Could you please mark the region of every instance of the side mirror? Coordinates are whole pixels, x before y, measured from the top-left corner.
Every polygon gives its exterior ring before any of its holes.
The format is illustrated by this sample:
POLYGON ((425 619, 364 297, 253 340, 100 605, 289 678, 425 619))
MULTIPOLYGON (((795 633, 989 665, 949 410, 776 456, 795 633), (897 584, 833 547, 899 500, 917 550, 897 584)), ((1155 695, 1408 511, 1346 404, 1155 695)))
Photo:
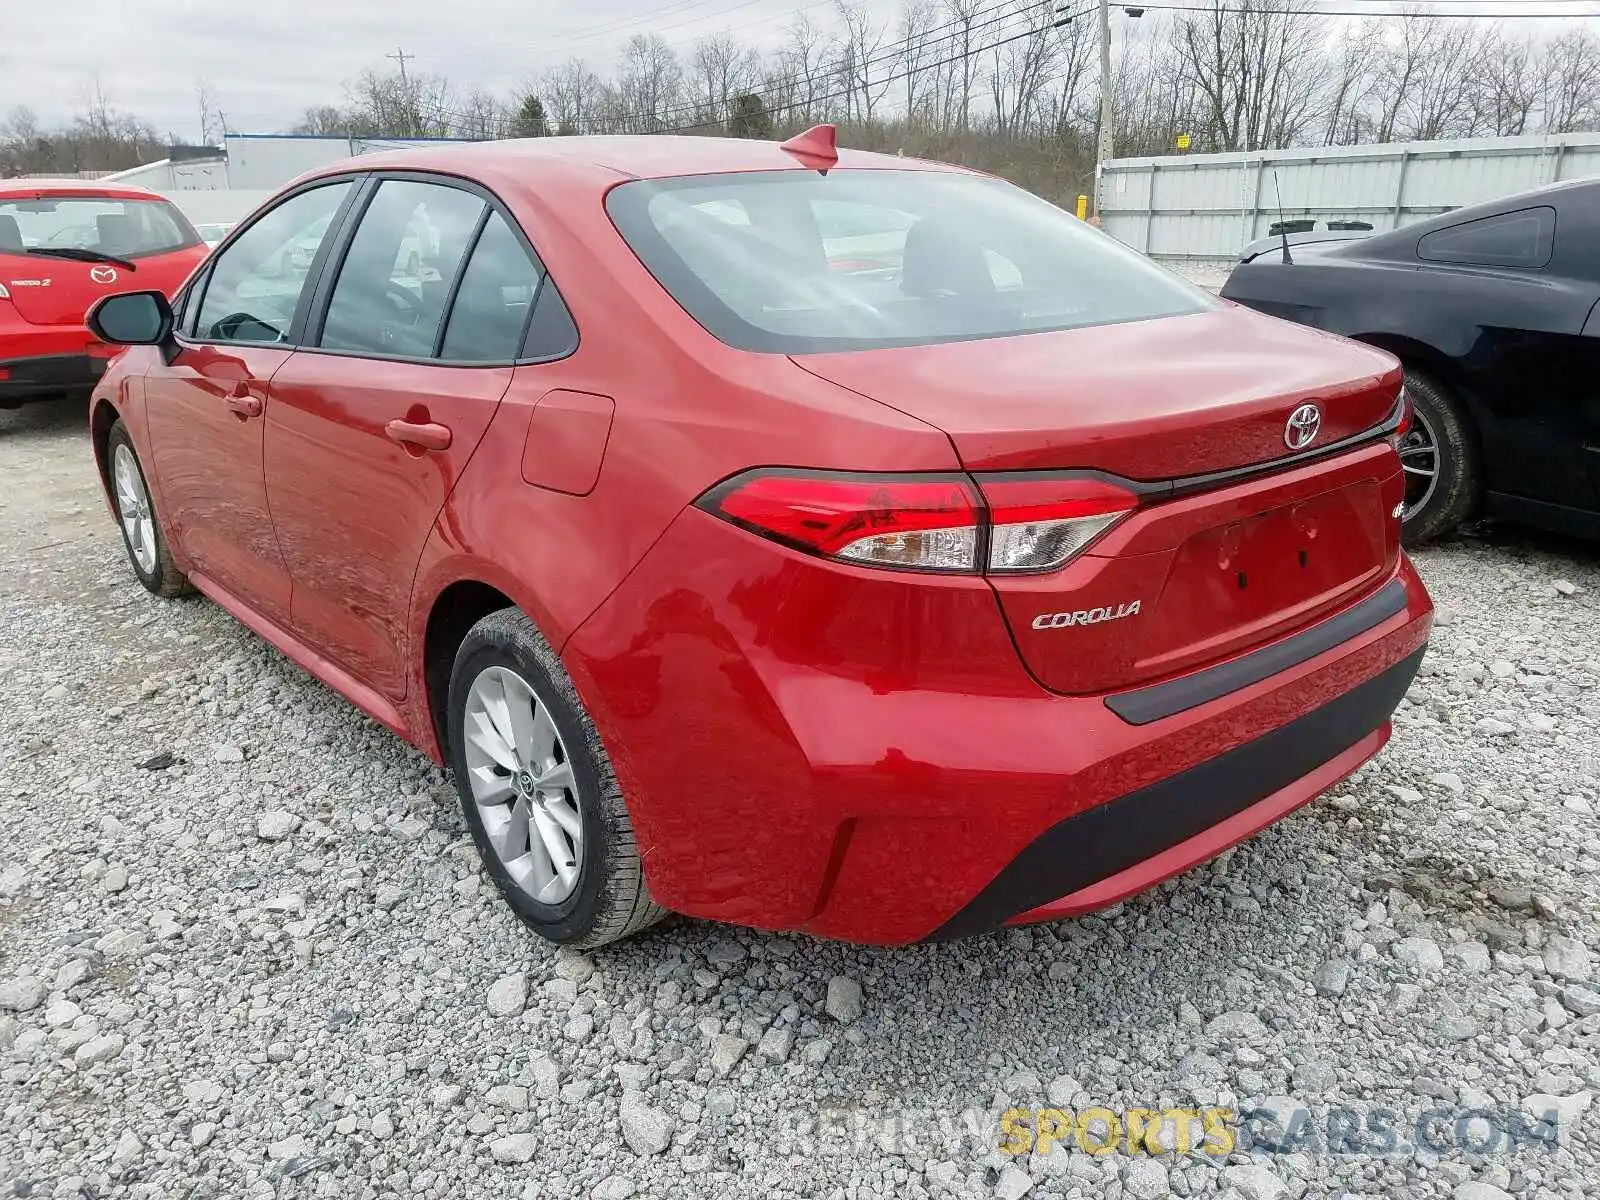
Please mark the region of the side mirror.
POLYGON ((173 313, 167 298, 159 291, 142 291, 111 295, 100 300, 87 312, 86 323, 89 331, 102 341, 115 345, 159 345, 170 337, 173 326, 173 313))

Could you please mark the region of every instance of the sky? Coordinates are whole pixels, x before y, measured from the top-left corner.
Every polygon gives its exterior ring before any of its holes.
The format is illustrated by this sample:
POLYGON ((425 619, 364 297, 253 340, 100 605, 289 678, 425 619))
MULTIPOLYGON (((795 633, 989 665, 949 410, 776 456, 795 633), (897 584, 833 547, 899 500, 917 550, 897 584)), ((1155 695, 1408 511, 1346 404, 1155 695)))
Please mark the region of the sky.
MULTIPOLYGON (((195 82, 208 80, 232 132, 271 132, 287 129, 310 105, 342 103, 344 84, 365 68, 396 69, 392 55, 405 52, 407 69, 448 77, 460 92, 482 85, 501 94, 576 54, 607 75, 625 38, 639 32, 657 32, 683 49, 704 34, 729 30, 751 43, 772 45, 799 8, 825 18, 833 0, 360 0, 266 0, 204 5, 184 0, 0 0, 0 117, 25 104, 46 128, 69 122, 97 83, 114 108, 135 114, 165 133, 194 141, 200 134, 195 82)), ((1600 0, 1566 3, 1531 0, 1460 0, 1439 7, 1467 12, 1600 14, 1600 0)), ((1367 0, 1325 0, 1324 7, 1384 8, 1367 0)), ((869 0, 888 20, 896 7, 894 0, 869 0)), ((1538 28, 1553 31, 1561 22, 1541 20, 1538 28)))

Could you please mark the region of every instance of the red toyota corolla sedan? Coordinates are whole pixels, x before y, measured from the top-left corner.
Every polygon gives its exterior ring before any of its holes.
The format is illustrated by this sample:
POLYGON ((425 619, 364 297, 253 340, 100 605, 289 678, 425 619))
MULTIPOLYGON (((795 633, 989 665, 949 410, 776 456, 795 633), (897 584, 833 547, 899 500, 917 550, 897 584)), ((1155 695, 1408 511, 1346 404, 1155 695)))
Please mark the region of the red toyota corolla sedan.
POLYGON ((237 228, 169 306, 155 294, 103 301, 90 324, 109 341, 132 345, 101 381, 91 413, 94 449, 137 576, 161 596, 194 587, 434 760, 450 766, 485 866, 517 913, 550 940, 592 947, 644 927, 666 911, 879 944, 950 938, 1099 908, 1208 858, 1324 791, 1380 749, 1425 648, 1431 604, 1399 545, 1403 478, 1394 443, 1407 419, 1399 366, 1387 355, 1214 300, 1049 204, 997 180, 949 166, 833 150, 826 128, 786 144, 675 138, 553 138, 374 155, 303 178, 237 228))
POLYGON ((0 408, 14 408, 29 402, 89 394, 111 350, 87 332, 84 322, 85 310, 106 295, 131 288, 152 289, 172 295, 204 257, 208 249, 182 213, 160 196, 141 188, 72 180, 0 179, 0 408))

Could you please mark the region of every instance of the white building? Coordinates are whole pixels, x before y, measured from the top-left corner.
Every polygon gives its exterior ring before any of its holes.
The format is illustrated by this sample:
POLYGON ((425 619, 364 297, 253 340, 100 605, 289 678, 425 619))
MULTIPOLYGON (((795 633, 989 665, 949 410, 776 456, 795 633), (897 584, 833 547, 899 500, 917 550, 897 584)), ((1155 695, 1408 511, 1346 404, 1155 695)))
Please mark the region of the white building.
POLYGON ((166 159, 109 175, 103 179, 144 187, 166 196, 196 224, 238 221, 291 180, 308 171, 355 156, 374 152, 426 145, 458 139, 374 139, 319 135, 229 134, 215 157, 166 159))

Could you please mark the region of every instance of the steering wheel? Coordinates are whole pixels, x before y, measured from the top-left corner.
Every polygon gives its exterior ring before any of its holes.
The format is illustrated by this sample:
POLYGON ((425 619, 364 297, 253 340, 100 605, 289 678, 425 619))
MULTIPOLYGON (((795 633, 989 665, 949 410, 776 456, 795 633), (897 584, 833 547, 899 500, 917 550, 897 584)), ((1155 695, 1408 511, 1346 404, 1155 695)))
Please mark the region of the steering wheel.
POLYGON ((396 307, 400 309, 402 318, 408 319, 409 323, 415 324, 420 318, 423 305, 421 298, 408 289, 390 280, 385 284, 384 293, 387 298, 395 303, 396 307))
POLYGON ((230 314, 214 322, 211 328, 211 336, 231 341, 248 341, 274 343, 286 340, 284 332, 253 314, 241 311, 230 314))

